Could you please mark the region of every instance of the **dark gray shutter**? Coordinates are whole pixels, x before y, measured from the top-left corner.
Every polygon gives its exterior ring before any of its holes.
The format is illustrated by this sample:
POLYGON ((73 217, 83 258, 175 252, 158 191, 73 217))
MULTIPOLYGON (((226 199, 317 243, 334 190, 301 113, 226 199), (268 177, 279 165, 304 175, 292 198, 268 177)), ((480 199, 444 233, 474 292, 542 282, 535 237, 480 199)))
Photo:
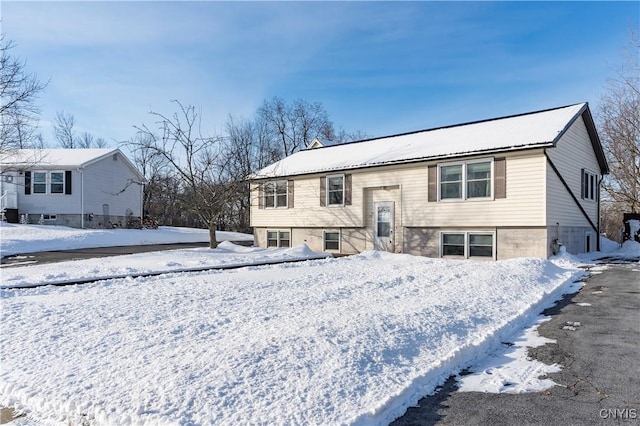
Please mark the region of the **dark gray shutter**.
POLYGON ((293 208, 294 206, 294 180, 290 180, 286 182, 288 187, 287 190, 288 191, 287 198, 287 207, 289 208, 293 208))
POLYGON ((259 209, 263 209, 264 207, 264 185, 263 183, 259 183, 258 186, 258 207, 259 209))
POLYGON ((71 195, 72 193, 72 171, 65 171, 65 194, 67 195, 71 195))
POLYGON ((429 165, 428 168, 428 197, 428 202, 437 202, 437 165, 429 165))
POLYGON ((584 199, 587 191, 584 189, 587 188, 587 183, 586 179, 585 168, 581 169, 581 198, 584 199))
POLYGON ((351 205, 352 203, 352 175, 350 174, 346 174, 344 178, 344 204, 347 205, 351 205))
POLYGON ((30 171, 26 171, 25 174, 25 184, 24 191, 25 195, 27 195, 31 194, 31 173, 30 171))
POLYGON ((507 194, 506 185, 506 158, 496 158, 494 161, 494 172, 495 176, 494 181, 494 190, 496 199, 506 198, 507 194))
POLYGON ((320 206, 322 206, 322 207, 326 206, 326 177, 322 176, 324 177, 320 177, 320 206))

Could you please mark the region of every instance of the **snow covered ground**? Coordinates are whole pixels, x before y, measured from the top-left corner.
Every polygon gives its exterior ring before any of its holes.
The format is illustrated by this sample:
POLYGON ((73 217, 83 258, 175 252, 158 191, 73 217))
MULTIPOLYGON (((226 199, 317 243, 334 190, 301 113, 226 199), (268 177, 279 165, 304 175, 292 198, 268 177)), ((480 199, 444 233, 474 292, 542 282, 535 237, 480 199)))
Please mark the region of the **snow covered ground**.
POLYGON ((182 271, 200 271, 208 269, 237 267, 279 262, 285 262, 331 257, 330 254, 313 252, 305 246, 291 248, 267 249, 240 246, 225 240, 216 249, 202 248, 182 249, 152 252, 60 262, 53 264, 39 264, 23 266, 12 266, 1 268, 0 288, 29 287, 51 284, 61 284, 113 278, 117 278, 182 271))
MULTIPOLYGON (((1 288, 0 341, 0 404, 48 424, 160 424, 183 425, 208 424, 387 424, 450 376, 469 366, 486 373, 487 354, 505 353, 501 342, 514 342, 508 366, 488 376, 469 376, 463 388, 489 391, 514 392, 537 390, 553 384, 538 379, 538 374, 560 366, 533 365, 525 361, 526 348, 539 340, 533 330, 540 311, 566 292, 575 292, 581 285, 573 283, 585 273, 576 265, 592 261, 566 254, 553 259, 518 259, 494 262, 454 261, 368 251, 355 257, 315 259, 300 263, 254 266, 231 270, 164 274, 156 277, 107 279, 84 285, 22 289, 1 288)), ((43 283, 61 276, 47 276, 54 271, 67 277, 117 275, 119 268, 132 268, 124 271, 195 267, 282 258, 323 256, 302 246, 287 250, 265 250, 224 243, 217 249, 182 250, 69 262, 46 271, 37 266, 2 268, 2 283, 43 283)), ((617 250, 633 253, 640 244, 617 250)))
MULTIPOLYGON (((60 226, 40 225, 23 225, 0 222, 0 257, 44 251, 78 249, 97 247, 179 243, 209 242, 208 230, 174 227, 160 227, 154 230, 104 229, 79 229, 60 226)), ((253 236, 233 232, 217 231, 216 236, 218 241, 253 241, 253 236)))

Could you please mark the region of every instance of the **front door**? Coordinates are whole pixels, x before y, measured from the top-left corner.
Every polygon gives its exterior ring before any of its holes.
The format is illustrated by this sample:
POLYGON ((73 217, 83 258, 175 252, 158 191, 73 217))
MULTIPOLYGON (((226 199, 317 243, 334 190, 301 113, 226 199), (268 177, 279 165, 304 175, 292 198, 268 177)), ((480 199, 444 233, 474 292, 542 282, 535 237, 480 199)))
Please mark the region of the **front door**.
POLYGON ((394 252, 394 238, 393 234, 394 224, 394 202, 379 202, 374 204, 374 246, 375 250, 394 252))

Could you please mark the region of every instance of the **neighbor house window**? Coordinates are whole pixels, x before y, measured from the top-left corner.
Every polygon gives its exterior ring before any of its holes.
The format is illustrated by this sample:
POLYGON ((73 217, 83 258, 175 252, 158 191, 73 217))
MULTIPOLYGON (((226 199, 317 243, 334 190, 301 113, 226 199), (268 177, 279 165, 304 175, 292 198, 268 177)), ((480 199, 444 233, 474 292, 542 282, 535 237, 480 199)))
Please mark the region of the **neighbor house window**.
POLYGON ((32 193, 45 194, 47 187, 47 172, 32 172, 32 193))
POLYGON ((441 235, 441 256, 456 256, 468 258, 494 258, 494 234, 489 232, 443 232, 441 235))
POLYGON ((323 239, 324 243, 324 251, 340 251, 340 231, 325 231, 323 239))
POLYGON ((265 186, 265 192, 264 190, 265 197, 264 206, 268 208, 287 207, 287 203, 288 187, 286 179, 280 181, 268 182, 265 186))
POLYGON ((596 174, 583 169, 582 172, 582 198, 587 200, 596 201, 597 199, 598 186, 597 181, 597 176, 596 174))
POLYGON ((290 247, 290 231, 267 231, 267 247, 290 247))
POLYGON ((43 171, 35 171, 26 176, 26 180, 30 179, 30 189, 32 194, 65 194, 65 171, 59 171, 45 172, 43 171))
POLYGON ((332 176, 326 176, 327 200, 327 205, 344 205, 344 175, 336 175, 332 176))
POLYGON ((64 184, 65 172, 50 172, 50 193, 55 194, 64 194, 64 184))
POLYGON ((457 200, 487 198, 491 197, 492 176, 492 161, 475 161, 460 163, 439 165, 440 193, 440 200, 457 200))

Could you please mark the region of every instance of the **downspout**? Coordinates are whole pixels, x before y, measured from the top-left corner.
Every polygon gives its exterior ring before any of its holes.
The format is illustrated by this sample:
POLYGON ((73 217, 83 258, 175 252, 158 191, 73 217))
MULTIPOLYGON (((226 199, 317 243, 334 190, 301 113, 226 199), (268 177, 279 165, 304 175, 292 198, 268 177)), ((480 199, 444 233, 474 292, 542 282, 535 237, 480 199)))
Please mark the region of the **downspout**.
POLYGON ((80 173, 81 179, 81 229, 84 229, 84 215, 85 217, 84 210, 84 177, 83 170, 82 168, 78 168, 78 172, 80 173))
POLYGON ((604 175, 601 175, 601 176, 598 182, 598 190, 597 197, 598 195, 597 212, 597 225, 598 229, 596 243, 596 251, 600 251, 601 248, 600 245, 601 215, 601 185, 604 179, 604 175))

